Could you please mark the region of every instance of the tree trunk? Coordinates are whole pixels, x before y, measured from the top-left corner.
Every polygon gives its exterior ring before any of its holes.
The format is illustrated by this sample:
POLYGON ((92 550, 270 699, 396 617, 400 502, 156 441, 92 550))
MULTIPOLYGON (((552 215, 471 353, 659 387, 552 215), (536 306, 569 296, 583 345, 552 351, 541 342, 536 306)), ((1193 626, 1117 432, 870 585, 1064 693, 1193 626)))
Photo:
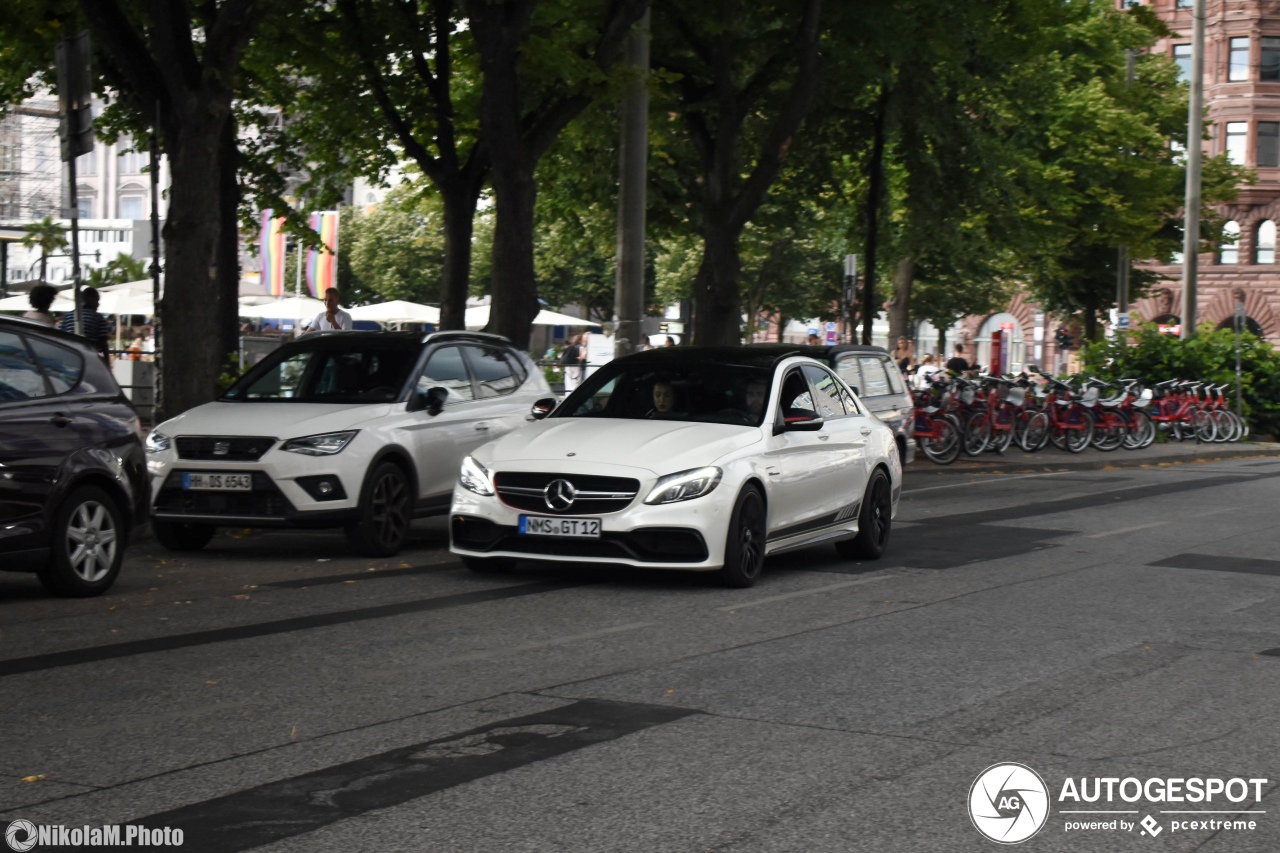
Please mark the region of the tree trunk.
POLYGON ((885 145, 885 125, 889 93, 887 89, 881 97, 875 119, 867 204, 867 228, 866 269, 861 310, 863 314, 862 344, 871 345, 873 321, 877 312, 875 305, 877 278, 878 225, 883 181, 883 161, 885 145))
POLYGON ((1096 338, 1098 327, 1097 321, 1098 303, 1096 295, 1090 294, 1085 300, 1083 316, 1083 339, 1092 343, 1096 338))
POLYGON ((492 175, 495 194, 495 229, 494 233, 490 315, 486 330, 506 337, 519 349, 528 350, 533 322, 539 311, 533 256, 533 229, 536 185, 529 169, 499 163, 496 155, 492 175))
POLYGON ((779 315, 778 322, 777 343, 783 343, 785 326, 789 322, 789 318, 784 315, 779 315))
POLYGON ((439 186, 443 200, 445 241, 440 290, 441 304, 439 328, 444 330, 465 328, 466 301, 469 290, 474 220, 479 192, 474 192, 465 184, 460 182, 439 186))
POLYGON ((910 337, 908 334, 910 322, 910 299, 916 266, 916 260, 911 257, 901 259, 896 266, 893 280, 894 294, 893 300, 889 308, 889 341, 895 343, 899 337, 910 337))
POLYGON ((161 395, 165 416, 173 416, 212 399, 217 377, 227 352, 222 288, 228 279, 218 269, 229 253, 220 245, 226 212, 225 170, 230 167, 225 162, 226 125, 230 124, 229 102, 221 112, 212 106, 202 112, 205 121, 181 123, 168 145, 172 176, 168 212, 164 228, 166 289, 157 312, 165 333, 161 395))
POLYGON ((708 226, 704 233, 704 253, 694 284, 695 314, 697 321, 695 337, 697 343, 703 345, 736 345, 742 343, 740 297, 738 286, 740 263, 738 252, 738 232, 728 228, 708 226))

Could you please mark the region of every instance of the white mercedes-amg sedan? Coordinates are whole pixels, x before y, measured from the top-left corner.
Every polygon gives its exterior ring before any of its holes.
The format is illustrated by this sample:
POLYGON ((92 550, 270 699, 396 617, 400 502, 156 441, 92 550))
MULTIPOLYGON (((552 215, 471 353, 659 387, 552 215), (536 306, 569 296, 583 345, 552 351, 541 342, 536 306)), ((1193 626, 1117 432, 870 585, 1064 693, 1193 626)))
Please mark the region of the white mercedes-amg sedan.
POLYGON ((553 411, 554 400, 542 400, 533 408, 538 421, 479 447, 463 460, 450 511, 451 548, 473 571, 488 572, 507 570, 518 560, 621 564, 643 567, 717 572, 726 584, 744 588, 758 580, 767 554, 829 542, 848 559, 877 559, 885 551, 901 491, 902 469, 894 436, 829 368, 785 345, 765 347, 671 347, 618 358, 598 370, 553 411))

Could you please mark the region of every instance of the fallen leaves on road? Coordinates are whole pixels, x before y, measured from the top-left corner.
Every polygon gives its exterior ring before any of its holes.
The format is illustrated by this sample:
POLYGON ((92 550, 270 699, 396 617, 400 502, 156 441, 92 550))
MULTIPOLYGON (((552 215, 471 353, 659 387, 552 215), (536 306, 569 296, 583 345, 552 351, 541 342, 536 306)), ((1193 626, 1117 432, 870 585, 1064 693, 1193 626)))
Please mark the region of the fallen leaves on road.
POLYGON ((230 597, 237 600, 247 600, 251 597, 247 594, 242 594, 234 594, 230 597))
POLYGON ((46 780, 46 774, 39 774, 37 775, 29 775, 21 778, 21 781, 27 783, 34 783, 46 780))
POLYGON ((354 584, 357 582, 353 579, 349 579, 347 580, 342 581, 342 583, 348 585, 354 584))
POLYGON ((216 680, 207 680, 205 683, 210 686, 217 685, 219 682, 216 680))
POLYGON ((406 562, 401 562, 398 567, 401 568, 412 568, 411 564, 410 564, 406 562))
POLYGON ((296 724, 291 727, 290 737, 289 735, 291 741, 296 741, 297 737, 297 726, 296 724))

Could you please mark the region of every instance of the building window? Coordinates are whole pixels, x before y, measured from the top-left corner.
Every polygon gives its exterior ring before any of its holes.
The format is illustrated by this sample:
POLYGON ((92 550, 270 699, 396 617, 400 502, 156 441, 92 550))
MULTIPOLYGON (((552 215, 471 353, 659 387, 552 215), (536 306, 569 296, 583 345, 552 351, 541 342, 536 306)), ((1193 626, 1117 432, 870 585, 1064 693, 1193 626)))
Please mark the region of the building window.
POLYGON ((119 218, 123 219, 138 220, 143 218, 143 200, 141 196, 122 196, 119 200, 119 218))
POLYGON ((1249 77, 1249 37, 1237 37, 1230 39, 1230 53, 1228 81, 1247 81, 1249 77))
POLYGON ((78 197, 77 201, 78 219, 87 219, 92 218, 92 198, 78 197))
POLYGON ((78 176, 96 175, 96 162, 93 151, 78 156, 76 159, 76 171, 78 176))
POLYGON ((1226 126, 1226 146, 1225 151, 1231 164, 1241 165, 1245 164, 1247 141, 1247 122, 1228 122, 1226 126))
POLYGON ((1260 121, 1257 125, 1257 167, 1273 167, 1280 166, 1280 122, 1260 121))
POLYGON ((134 146, 131 138, 121 138, 117 145, 122 152, 119 156, 119 166, 121 174, 137 174, 141 173, 145 164, 142 153, 135 150, 125 150, 134 146))
POLYGON ((1188 9, 1193 8, 1194 0, 1177 0, 1176 4, 1176 8, 1184 9, 1188 9))
POLYGON ((1265 81, 1280 82, 1280 38, 1270 37, 1262 37, 1261 42, 1260 80, 1265 81))
POLYGON ((1175 44, 1173 47, 1173 58, 1178 70, 1178 79, 1181 81, 1186 81, 1190 78, 1192 66, 1192 44, 1175 44))
POLYGON ((1275 264, 1276 228, 1275 222, 1267 220, 1261 223, 1257 230, 1255 257, 1255 264, 1275 264))
POLYGON ((1232 265, 1239 263, 1238 241, 1240 232, 1238 224, 1234 221, 1227 221, 1223 227, 1223 240, 1219 248, 1219 264, 1232 265))

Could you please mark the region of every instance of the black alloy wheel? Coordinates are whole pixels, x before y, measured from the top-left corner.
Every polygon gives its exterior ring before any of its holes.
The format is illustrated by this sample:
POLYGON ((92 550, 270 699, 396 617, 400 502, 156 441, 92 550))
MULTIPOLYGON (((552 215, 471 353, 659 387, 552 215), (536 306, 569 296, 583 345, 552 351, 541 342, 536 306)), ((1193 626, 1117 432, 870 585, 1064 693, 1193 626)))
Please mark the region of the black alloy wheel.
POLYGON ((744 588, 754 585, 762 573, 767 535, 765 505, 760 492, 753 486, 748 486, 738 496, 730 522, 724 556, 724 564, 718 573, 720 581, 729 587, 744 588))
POLYGON ((859 514, 859 532, 854 538, 837 542, 835 546, 838 554, 843 558, 857 560, 878 560, 887 548, 892 526, 892 498, 889 478, 882 469, 877 468, 873 474, 865 494, 859 514))
POLYGON ((359 520, 347 526, 346 533, 350 542, 362 555, 372 557, 389 557, 397 553, 402 547, 408 532, 411 505, 409 480, 402 468, 393 462, 381 462, 367 476, 361 502, 359 520))

